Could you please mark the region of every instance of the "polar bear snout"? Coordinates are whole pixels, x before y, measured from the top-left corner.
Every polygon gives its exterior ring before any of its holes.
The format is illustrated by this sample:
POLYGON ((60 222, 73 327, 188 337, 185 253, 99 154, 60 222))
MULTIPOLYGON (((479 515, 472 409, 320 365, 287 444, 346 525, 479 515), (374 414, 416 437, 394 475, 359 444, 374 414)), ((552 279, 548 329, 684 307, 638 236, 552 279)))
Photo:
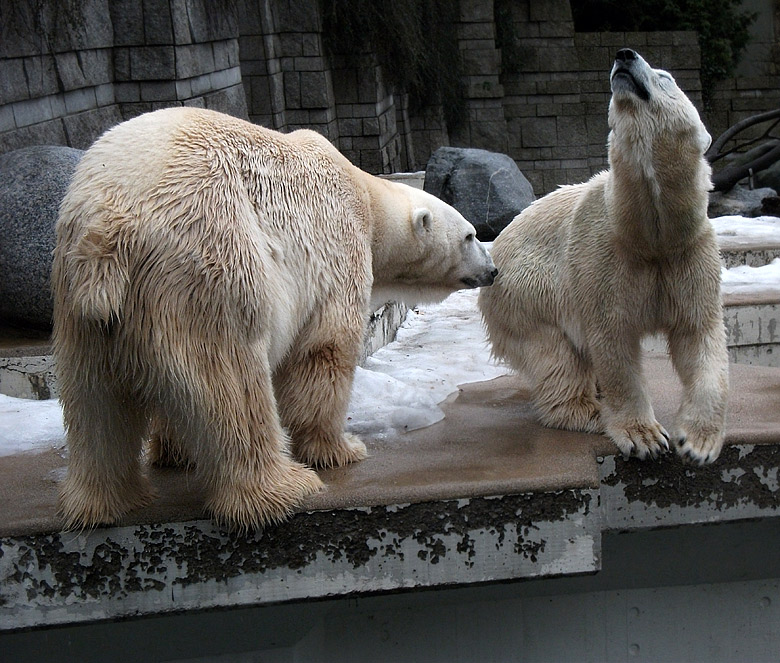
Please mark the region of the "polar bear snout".
POLYGON ((478 262, 481 264, 469 274, 462 276, 459 280, 468 288, 475 288, 489 286, 493 284, 498 273, 498 271, 490 255, 481 243, 476 243, 476 247, 478 251, 478 262))
POLYGON ((460 276, 460 282, 468 288, 480 288, 484 286, 492 285, 498 274, 498 270, 489 253, 484 244, 472 236, 472 239, 466 243, 466 248, 462 263, 465 269, 462 270, 460 276))
POLYGON ((625 48, 618 51, 615 59, 620 62, 627 63, 632 62, 637 59, 638 55, 636 52, 629 48, 625 48))
POLYGON ((643 101, 649 100, 650 96, 646 83, 646 71, 648 66, 639 54, 631 49, 625 48, 617 52, 610 77, 611 88, 614 95, 623 92, 634 94, 643 101))
POLYGON ((461 279, 461 282, 469 288, 476 288, 490 286, 493 284, 498 273, 497 268, 494 268, 478 277, 465 277, 461 279))

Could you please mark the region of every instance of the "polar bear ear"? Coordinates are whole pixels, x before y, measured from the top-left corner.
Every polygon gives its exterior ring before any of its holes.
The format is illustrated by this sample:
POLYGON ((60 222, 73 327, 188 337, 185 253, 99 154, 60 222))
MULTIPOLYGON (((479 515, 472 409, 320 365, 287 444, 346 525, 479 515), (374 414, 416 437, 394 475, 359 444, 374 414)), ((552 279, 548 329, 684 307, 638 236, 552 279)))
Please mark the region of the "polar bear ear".
POLYGON ((427 208, 417 208, 413 210, 412 217, 412 225, 416 233, 422 233, 429 230, 431 226, 433 218, 431 211, 427 208))
POLYGON ((710 134, 702 127, 699 133, 699 141, 702 152, 706 152, 712 144, 712 138, 710 134))

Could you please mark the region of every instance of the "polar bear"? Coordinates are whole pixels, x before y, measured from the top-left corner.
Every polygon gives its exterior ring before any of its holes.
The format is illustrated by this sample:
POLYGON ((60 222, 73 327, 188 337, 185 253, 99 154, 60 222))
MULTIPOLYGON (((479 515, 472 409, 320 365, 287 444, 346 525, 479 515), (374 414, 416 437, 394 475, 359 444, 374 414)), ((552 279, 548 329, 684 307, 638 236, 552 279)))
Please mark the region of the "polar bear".
POLYGON ((531 378, 534 402, 544 424, 554 427, 607 434, 625 456, 652 457, 669 448, 669 436, 655 417, 640 371, 640 341, 645 334, 665 332, 672 361, 685 389, 670 438, 681 456, 702 464, 717 459, 723 443, 728 386, 728 359, 720 293, 720 262, 715 236, 706 214, 711 170, 702 155, 711 141, 696 110, 668 73, 652 69, 634 50, 619 50, 610 74, 612 95, 609 107, 609 169, 582 184, 561 187, 521 212, 495 240, 491 253, 500 273, 493 287, 480 292, 479 302, 494 355, 531 378))
POLYGON ((356 168, 319 134, 305 129, 284 135, 214 111, 177 107, 146 114, 112 128, 84 154, 61 206, 53 264, 54 342, 70 459, 60 498, 60 510, 68 527, 86 527, 111 522, 153 498, 140 458, 144 439, 156 432, 155 460, 193 463, 203 484, 207 509, 218 522, 235 529, 255 528, 285 518, 303 497, 322 488, 321 480, 309 466, 336 467, 366 457, 365 444, 343 430, 354 370, 360 354, 372 288, 402 299, 440 300, 454 290, 491 285, 497 270, 471 225, 450 206, 422 191, 375 177, 356 168))

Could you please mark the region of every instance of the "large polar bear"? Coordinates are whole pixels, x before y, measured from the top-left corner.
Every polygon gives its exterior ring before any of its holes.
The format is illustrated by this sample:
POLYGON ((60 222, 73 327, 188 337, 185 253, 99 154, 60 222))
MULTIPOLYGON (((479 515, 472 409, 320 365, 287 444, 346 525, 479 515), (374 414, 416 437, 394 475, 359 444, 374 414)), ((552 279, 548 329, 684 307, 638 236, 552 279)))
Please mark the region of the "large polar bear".
POLYGON ((640 341, 646 333, 665 332, 670 353, 685 390, 670 439, 680 455, 701 463, 716 460, 723 444, 728 382, 728 361, 720 294, 720 264, 715 235, 706 215, 711 170, 702 155, 711 141, 694 107, 667 72, 653 69, 632 49, 619 50, 611 72, 612 99, 609 108, 609 169, 583 184, 562 187, 524 210, 497 238, 491 252, 500 273, 493 288, 481 291, 479 301, 494 354, 528 376, 533 384, 533 399, 544 424, 567 429, 606 433, 625 455, 654 456, 668 448, 669 435, 655 418, 642 377, 640 362, 640 341))
POLYGON ((112 521, 153 497, 140 460, 142 444, 152 431, 160 434, 154 458, 194 463, 205 489, 207 508, 218 521, 232 527, 251 528, 284 518, 301 499, 323 485, 310 466, 337 466, 366 457, 365 444, 343 430, 354 370, 359 357, 372 289, 404 299, 441 299, 456 289, 492 284, 496 269, 470 224, 449 205, 419 190, 372 176, 351 165, 323 136, 304 130, 284 135, 220 113, 192 108, 177 108, 148 113, 109 130, 83 156, 61 207, 53 265, 54 341, 70 455, 68 471, 61 494, 61 510, 68 526, 82 527, 112 521))

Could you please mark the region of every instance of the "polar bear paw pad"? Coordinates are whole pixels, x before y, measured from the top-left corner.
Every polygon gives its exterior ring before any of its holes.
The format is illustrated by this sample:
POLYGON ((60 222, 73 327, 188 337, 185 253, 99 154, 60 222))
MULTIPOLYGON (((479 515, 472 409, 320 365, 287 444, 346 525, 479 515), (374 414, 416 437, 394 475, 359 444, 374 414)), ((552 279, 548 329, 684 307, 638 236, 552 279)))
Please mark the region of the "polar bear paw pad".
POLYGON ((675 431, 673 442, 676 452, 684 461, 701 466, 714 462, 719 456, 723 445, 724 437, 723 431, 703 428, 698 430, 692 429, 688 430, 682 429, 675 431))

